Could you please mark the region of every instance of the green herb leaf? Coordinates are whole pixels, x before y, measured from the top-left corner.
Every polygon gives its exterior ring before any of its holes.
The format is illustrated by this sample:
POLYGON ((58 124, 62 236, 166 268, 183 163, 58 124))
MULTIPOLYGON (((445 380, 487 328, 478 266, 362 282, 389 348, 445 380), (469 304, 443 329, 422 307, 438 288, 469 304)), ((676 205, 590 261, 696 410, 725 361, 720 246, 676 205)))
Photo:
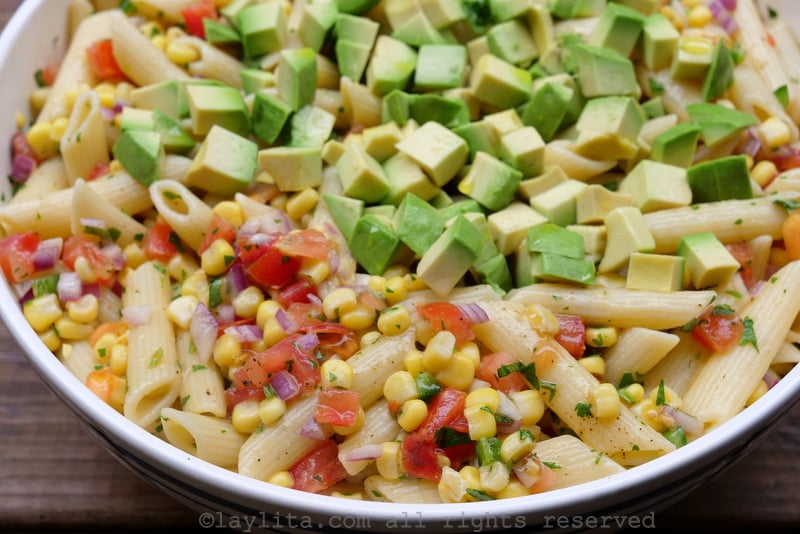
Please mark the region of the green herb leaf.
POLYGON ((744 330, 742 336, 738 345, 743 346, 749 344, 753 346, 758 353, 759 351, 756 336, 754 331, 753 322, 752 318, 746 317, 742 319, 744 330))
POLYGON ((591 404, 586 402, 578 402, 575 406, 575 412, 579 417, 583 418, 591 416, 591 404))

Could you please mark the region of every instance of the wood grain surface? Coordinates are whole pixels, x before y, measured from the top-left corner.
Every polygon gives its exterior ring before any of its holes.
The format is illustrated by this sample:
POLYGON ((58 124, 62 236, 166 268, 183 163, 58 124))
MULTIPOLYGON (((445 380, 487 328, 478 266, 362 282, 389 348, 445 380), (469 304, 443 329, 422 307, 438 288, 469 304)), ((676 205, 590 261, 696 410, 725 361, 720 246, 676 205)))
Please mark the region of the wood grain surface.
MULTIPOLYGON (((97 444, 42 382, 32 369, 5 326, 0 323, 0 532, 25 531, 127 532, 160 530, 181 531, 199 530, 197 515, 136 476, 97 444)), ((722 474, 668 509, 655 514, 655 527, 707 531, 722 531, 734 528, 758 527, 759 531, 791 530, 800 526, 800 406, 796 406, 746 457, 722 474)), ((0 0, 0 28, 4 25, 21 0, 0 0)))

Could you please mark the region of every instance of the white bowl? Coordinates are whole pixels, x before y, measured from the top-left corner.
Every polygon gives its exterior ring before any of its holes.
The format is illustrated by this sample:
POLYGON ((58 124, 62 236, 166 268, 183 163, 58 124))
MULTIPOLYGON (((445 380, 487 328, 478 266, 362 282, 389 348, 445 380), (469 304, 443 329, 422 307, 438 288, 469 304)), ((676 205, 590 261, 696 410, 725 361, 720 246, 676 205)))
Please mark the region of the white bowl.
MULTIPOLYGON (((425 528, 427 532, 483 531, 513 528, 575 530, 601 526, 613 528, 652 524, 654 513, 669 506, 744 456, 800 399, 800 368, 796 368, 756 403, 714 431, 665 456, 606 479, 527 497, 459 505, 399 504, 349 500, 309 494, 250 479, 195 458, 143 430, 95 397, 54 357, 26 322, 6 281, 0 282, 0 314, 32 365, 50 389, 75 413, 85 427, 107 450, 147 480, 201 514, 201 526, 225 525, 249 531, 264 530, 288 532, 309 531, 332 527, 356 531, 387 532, 395 528, 425 528), (625 519, 618 525, 615 518, 625 519)), ((28 96, 33 87, 33 70, 58 58, 63 53, 67 3, 62 0, 28 0, 22 3, 0 37, 0 147, 9 147, 16 111, 26 109, 28 96)), ((800 10, 795 2, 772 0, 782 15, 800 22, 800 10)), ((0 169, 10 169, 9 151, 0 149, 0 169)), ((8 184, 2 183, 4 198, 9 198, 8 184)))

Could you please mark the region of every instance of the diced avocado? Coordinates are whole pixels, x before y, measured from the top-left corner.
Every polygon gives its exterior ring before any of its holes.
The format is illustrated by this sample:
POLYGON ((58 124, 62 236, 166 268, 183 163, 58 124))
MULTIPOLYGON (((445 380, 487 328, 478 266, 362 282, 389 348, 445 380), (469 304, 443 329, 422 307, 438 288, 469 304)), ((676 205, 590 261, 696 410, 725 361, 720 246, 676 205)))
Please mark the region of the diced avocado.
POLYGON ((522 17, 527 14, 528 9, 530 9, 530 2, 515 0, 487 0, 488 7, 493 20, 501 22, 522 17))
POLYGON ((531 275, 534 280, 539 280, 557 282, 571 282, 586 285, 591 285, 595 283, 596 268, 593 263, 582 258, 578 259, 573 258, 551 253, 531 253, 531 275))
POLYGON ((728 250, 711 231, 682 237, 678 245, 676 254, 686 259, 685 264, 691 276, 691 282, 695 288, 700 289, 716 286, 725 282, 741 267, 739 263, 728 250))
POLYGON ((247 7, 255 4, 258 0, 232 0, 224 6, 220 8, 220 14, 226 18, 229 22, 235 26, 238 26, 238 13, 247 7))
POLYGON ((538 50, 542 52, 548 49, 556 43, 554 23, 551 15, 545 3, 535 2, 529 5, 527 17, 527 22, 533 36, 538 50))
POLYGON ((595 263, 601 259, 607 243, 607 237, 605 225, 591 224, 576 224, 574 225, 567 225, 567 229, 582 236, 584 241, 584 258, 595 263))
POLYGON ((577 44, 572 47, 576 68, 576 74, 579 80, 582 93, 586 98, 616 95, 623 95, 633 97, 638 100, 641 96, 641 89, 638 83, 632 61, 611 49, 585 44, 577 44))
POLYGON ((455 219, 422 256, 417 266, 417 276, 436 293, 443 296, 452 290, 477 259, 482 248, 482 235, 468 220, 461 216, 455 219))
MULTIPOLYGON (((458 117, 459 122, 449 127, 453 128, 459 125, 465 124, 470 121, 480 120, 481 116, 481 103, 473 94, 469 88, 465 86, 456 88, 441 90, 441 95, 446 101, 457 102, 459 106, 463 106, 466 110, 462 122, 460 114, 458 117)), ((428 94, 418 95, 418 98, 425 96, 432 97, 439 96, 434 93, 426 93, 428 94)))
POLYGON ((660 70, 671 66, 681 34, 662 13, 653 13, 644 20, 642 39, 642 62, 652 71, 660 70))
POLYGON ((445 221, 449 221, 451 219, 460 215, 465 215, 471 213, 479 213, 483 214, 483 210, 480 204, 472 198, 460 197, 452 198, 449 204, 438 208, 445 221))
POLYGON ((339 10, 343 13, 348 13, 358 15, 367 12, 379 2, 379 0, 334 0, 339 10))
POLYGON ((348 78, 357 83, 361 80, 368 63, 373 46, 377 37, 380 24, 372 19, 343 13, 338 14, 334 28, 336 34, 335 55, 341 75, 348 78))
POLYGON ((404 198, 397 208, 392 222, 396 233, 402 242, 418 255, 422 256, 441 235, 445 227, 444 220, 439 211, 424 200, 409 192, 404 198))
POLYGON ((591 99, 586 104, 580 116, 576 125, 578 136, 575 147, 577 153, 585 157, 598 160, 621 159, 629 159, 634 157, 638 151, 637 136, 645 121, 645 116, 636 100, 627 96, 610 96, 591 99))
POLYGON ((670 70, 671 77, 675 79, 703 79, 709 69, 711 63, 712 53, 714 46, 712 40, 708 37, 693 35, 683 35, 679 39, 671 65, 670 70))
POLYGON ((711 63, 705 77, 702 89, 703 99, 708 102, 722 97, 734 81, 734 62, 731 53, 723 39, 719 39, 712 52, 711 63))
POLYGON ((550 0, 548 3, 549 9, 554 16, 565 19, 574 18, 592 17, 600 15, 606 3, 606 0, 550 0))
POLYGON ((346 240, 350 240, 352 236, 358 220, 363 214, 364 210, 364 201, 352 198, 342 195, 338 195, 330 193, 323 193, 322 197, 334 222, 346 240))
POLYGON ((479 284, 488 284, 498 293, 502 295, 509 291, 513 288, 513 282, 506 256, 498 253, 483 261, 476 261, 472 268, 472 272, 479 284))
MULTIPOLYGON (((463 217, 473 225, 480 233, 482 237, 482 247, 472 269, 474 270, 474 266, 490 259, 500 253, 492 237, 491 232, 486 214, 482 212, 471 211, 463 213, 463 217)), ((446 227, 456 219, 451 218, 444 221, 446 227)))
POLYGON ((433 26, 438 29, 445 28, 465 19, 466 13, 460 0, 419 0, 418 3, 425 15, 433 26))
POLYGON ((470 65, 475 65, 482 56, 490 53, 488 40, 485 34, 481 34, 468 41, 466 44, 468 55, 470 65))
POLYGON ((532 255, 527 249, 527 244, 523 240, 513 254, 513 279, 516 287, 524 287, 537 282, 532 274, 532 255))
POLYGON ((500 160, 483 152, 478 152, 464 178, 458 183, 458 191, 472 198, 488 209, 496 211, 504 208, 511 202, 522 177, 521 172, 500 160))
POLYGON ((372 46, 340 39, 335 43, 336 56, 341 75, 359 83, 368 64, 372 46))
POLYGON ((403 134, 397 124, 393 122, 388 122, 383 124, 366 128, 362 131, 364 147, 368 154, 369 154, 378 161, 382 163, 397 152, 396 143, 403 139, 403 134))
POLYGON ((259 91, 254 96, 251 118, 253 134, 259 139, 269 144, 274 143, 280 135, 292 114, 292 110, 289 105, 279 98, 268 92, 264 91, 259 91))
POLYGON ((666 113, 663 98, 660 96, 655 96, 641 103, 641 107, 648 119, 663 117, 666 113))
POLYGON ((451 98, 436 94, 411 94, 409 101, 409 118, 420 124, 432 121, 439 123, 449 129, 465 124, 470 121, 470 113, 465 101, 461 99, 451 98))
POLYGON ((161 142, 161 136, 157 132, 145 130, 127 130, 122 132, 112 148, 113 155, 133 178, 144 185, 149 185, 162 177, 165 154, 164 148, 161 142))
POLYGON ((280 51, 276 77, 276 84, 280 98, 286 102, 292 110, 296 111, 305 106, 312 104, 315 98, 317 82, 317 55, 312 48, 301 48, 284 50, 280 51))
POLYGON ((181 154, 185 155, 192 151, 196 145, 194 138, 187 133, 181 124, 177 120, 157 109, 152 112, 153 124, 153 129, 161 135, 161 141, 164 148, 167 153, 181 154))
POLYGON ((626 267, 631 254, 635 252, 652 252, 655 248, 655 240, 644 219, 643 215, 639 209, 632 206, 616 208, 606 216, 605 221, 607 240, 604 255, 597 268, 599 273, 618 271, 626 267))
POLYGON ((753 197, 753 192, 747 165, 747 159, 745 155, 734 155, 700 163, 691 167, 687 171, 688 182, 692 192, 692 203, 711 202, 730 199, 748 199, 753 197))
POLYGON ((245 68, 240 71, 240 77, 245 94, 253 94, 265 88, 274 86, 275 82, 275 76, 273 72, 266 71, 259 68, 245 68))
POLYGON ((661 133, 654 138, 651 145, 650 158, 655 161, 686 168, 693 164, 701 129, 697 123, 688 122, 679 124, 661 133))
POLYGON ((631 194, 617 191, 613 191, 599 184, 590 184, 576 195, 576 223, 581 224, 602 223, 607 215, 616 208, 620 207, 633 205, 633 198, 631 194))
POLYGON ((430 204, 438 209, 443 209, 454 204, 454 198, 443 189, 438 189, 437 193, 429 200, 430 204))
POLYGON ((641 160, 619 183, 618 192, 623 193, 628 193, 632 196, 634 205, 644 213, 652 211, 691 205, 692 201, 692 191, 689 184, 685 168, 649 160, 641 160))
POLYGON ((638 10, 613 2, 608 3, 588 39, 588 43, 595 46, 607 47, 616 51, 624 57, 629 57, 635 48, 644 25, 645 17, 638 10))
POLYGON ((269 174, 280 191, 287 192, 294 192, 318 186, 322 183, 322 164, 321 147, 289 146, 277 146, 260 150, 258 154, 258 162, 261 168, 269 174))
POLYGON ((318 1, 311 3, 306 3, 303 8, 297 30, 299 36, 303 43, 317 52, 321 50, 327 38, 335 24, 339 11, 336 2, 332 0, 326 1, 318 1))
POLYGON ((469 152, 466 142, 460 137, 437 122, 427 122, 397 144, 398 150, 406 154, 419 164, 437 186, 442 186, 448 182, 459 172, 466 162, 469 152))
POLYGON ((354 143, 348 146, 336 163, 336 168, 345 193, 349 196, 363 200, 368 203, 377 202, 384 198, 390 189, 389 182, 383 169, 379 163, 367 153, 361 145, 354 143))
POLYGON ((412 193, 426 201, 431 199, 439 193, 440 189, 431 181, 418 164, 405 154, 401 153, 396 153, 383 162, 383 168, 389 184, 389 191, 382 201, 395 205, 399 204, 407 194, 412 193))
POLYGON ((293 114, 290 119, 290 126, 291 128, 289 146, 305 147, 321 149, 331 136, 334 128, 336 119, 334 115, 322 108, 312 105, 308 105, 303 107, 293 114))
POLYGON ((479 100, 488 104, 504 109, 514 107, 523 103, 530 97, 532 80, 530 74, 525 70, 515 66, 491 54, 484 54, 471 71, 470 80, 470 88, 479 100))
POLYGON ((539 51, 526 23, 519 19, 511 19, 493 25, 486 34, 490 53, 509 63, 526 69, 539 55, 539 51))
POLYGON ((381 119, 382 123, 393 122, 401 127, 405 125, 410 118, 410 109, 411 95, 401 90, 393 90, 382 98, 381 107, 381 119))
POLYGON ((381 275, 387 267, 394 263, 402 253, 403 244, 393 230, 390 222, 376 215, 365 214, 357 220, 351 237, 348 243, 355 259, 364 269, 368 273, 372 275, 381 275))
POLYGON ((552 223, 544 223, 530 228, 527 233, 526 240, 527 251, 532 252, 554 254, 574 259, 583 259, 585 250, 584 241, 582 235, 559 226, 552 223))
POLYGON ((124 106, 119 116, 119 122, 121 131, 132 130, 154 130, 154 111, 147 109, 141 109, 129 106, 124 106))
POLYGON ((556 165, 552 165, 545 168, 544 172, 536 177, 525 179, 519 183, 517 194, 529 201, 533 197, 569 179, 567 175, 561 167, 556 165))
POLYGON ((524 126, 522 120, 516 110, 512 108, 504 110, 490 113, 484 115, 483 120, 493 128, 498 136, 499 137, 518 129, 524 126))
POLYGON ((569 124, 569 112, 576 98, 580 93, 576 88, 554 82, 547 82, 534 89, 531 98, 523 109, 521 117, 524 124, 536 128, 544 141, 551 141, 558 131, 569 124))
POLYGON ((346 149, 346 145, 337 139, 330 139, 323 145, 322 154, 323 161, 330 166, 334 166, 346 149))
POLYGON ((223 85, 219 82, 214 80, 192 79, 185 80, 169 80, 131 89, 131 103, 133 107, 152 110, 157 109, 176 119, 181 119, 189 116, 189 109, 185 89, 188 85, 223 85))
POLYGON ((435 28, 422 10, 418 10, 401 24, 393 28, 390 36, 411 46, 418 47, 428 44, 448 44, 449 41, 445 35, 435 28))
MULTIPOLYGON (((376 204, 364 207, 364 215, 369 214, 374 215, 391 222, 394 216, 397 209, 394 205, 388 204, 376 204)), ((392 226, 393 230, 395 228, 392 226)))
POLYGON ((530 229, 548 222, 547 218, 522 202, 514 201, 503 209, 490 214, 487 218, 491 237, 500 253, 504 255, 512 254, 525 239, 530 229))
POLYGON ((467 70, 467 50, 465 46, 457 44, 450 45, 423 45, 419 49, 414 76, 414 86, 419 90, 426 91, 460 87, 465 79, 467 70))
POLYGON ((613 0, 615 2, 632 8, 647 16, 655 13, 662 4, 661 0, 613 0))
POLYGON ((376 95, 383 96, 394 90, 402 90, 408 85, 416 67, 417 57, 416 51, 408 45, 401 41, 385 35, 381 35, 377 38, 366 72, 367 87, 376 95))
POLYGON ((252 181, 255 173, 258 157, 258 146, 252 141, 218 125, 213 125, 202 143, 185 177, 185 185, 198 187, 208 192, 226 196, 230 196, 245 189, 252 181))
POLYGON ((236 29, 224 23, 205 17, 203 20, 203 28, 206 41, 218 47, 223 47, 233 45, 237 45, 241 43, 241 37, 236 29))
POLYGON ((573 179, 569 179, 529 199, 531 207, 546 217, 552 222, 560 226, 565 226, 576 223, 576 198, 580 191, 587 187, 586 183, 573 179))
POLYGON ((244 55, 249 58, 253 58, 278 51, 283 47, 287 39, 288 30, 287 17, 282 4, 279 0, 269 0, 248 6, 238 12, 236 16, 236 25, 241 35, 244 55))
POLYGON ((395 29, 402 25, 420 11, 421 7, 417 0, 393 0, 389 2, 384 2, 382 6, 383 10, 383 14, 390 29, 395 29))
POLYGON ((503 135, 500 139, 498 154, 500 159, 521 172, 523 176, 537 176, 544 170, 545 142, 534 127, 526 126, 503 135))
POLYGON ((631 289, 664 292, 678 291, 683 288, 685 258, 679 256, 660 254, 633 252, 630 256, 626 278, 626 288, 631 289))
POLYGON ((195 135, 203 136, 209 132, 212 126, 217 125, 242 136, 247 136, 250 132, 250 123, 249 114, 243 98, 239 90, 231 86, 199 85, 186 85, 186 92, 190 115, 192 119, 192 130, 195 135))
POLYGON ((472 160, 478 152, 484 152, 493 156, 497 156, 497 149, 499 141, 496 131, 488 122, 481 120, 455 127, 452 131, 464 139, 469 147, 469 160, 472 160))
POLYGON ((757 123, 757 118, 747 113, 717 104, 704 102, 702 103, 694 103, 686 105, 686 111, 691 121, 696 123, 701 127, 700 138, 705 144, 712 147, 729 139, 740 131, 757 123))

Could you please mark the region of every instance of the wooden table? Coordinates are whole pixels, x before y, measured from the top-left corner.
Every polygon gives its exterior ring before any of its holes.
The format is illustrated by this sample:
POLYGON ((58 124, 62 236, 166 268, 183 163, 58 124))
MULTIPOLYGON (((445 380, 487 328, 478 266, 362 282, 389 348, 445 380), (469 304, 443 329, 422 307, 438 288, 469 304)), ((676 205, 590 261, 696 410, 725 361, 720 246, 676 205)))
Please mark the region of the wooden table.
MULTIPOLYGON (((119 463, 91 439, 36 375, 4 325, 0 324, 0 531, 25 530, 125 532, 140 530, 192 530, 198 527, 197 515, 139 478, 119 463)), ((758 526, 760 530, 800 527, 800 409, 800 405, 741 462, 669 509, 654 516, 658 527, 681 526, 705 531, 758 526)), ((21 0, 0 0, 0 28, 4 25, 21 0)))

